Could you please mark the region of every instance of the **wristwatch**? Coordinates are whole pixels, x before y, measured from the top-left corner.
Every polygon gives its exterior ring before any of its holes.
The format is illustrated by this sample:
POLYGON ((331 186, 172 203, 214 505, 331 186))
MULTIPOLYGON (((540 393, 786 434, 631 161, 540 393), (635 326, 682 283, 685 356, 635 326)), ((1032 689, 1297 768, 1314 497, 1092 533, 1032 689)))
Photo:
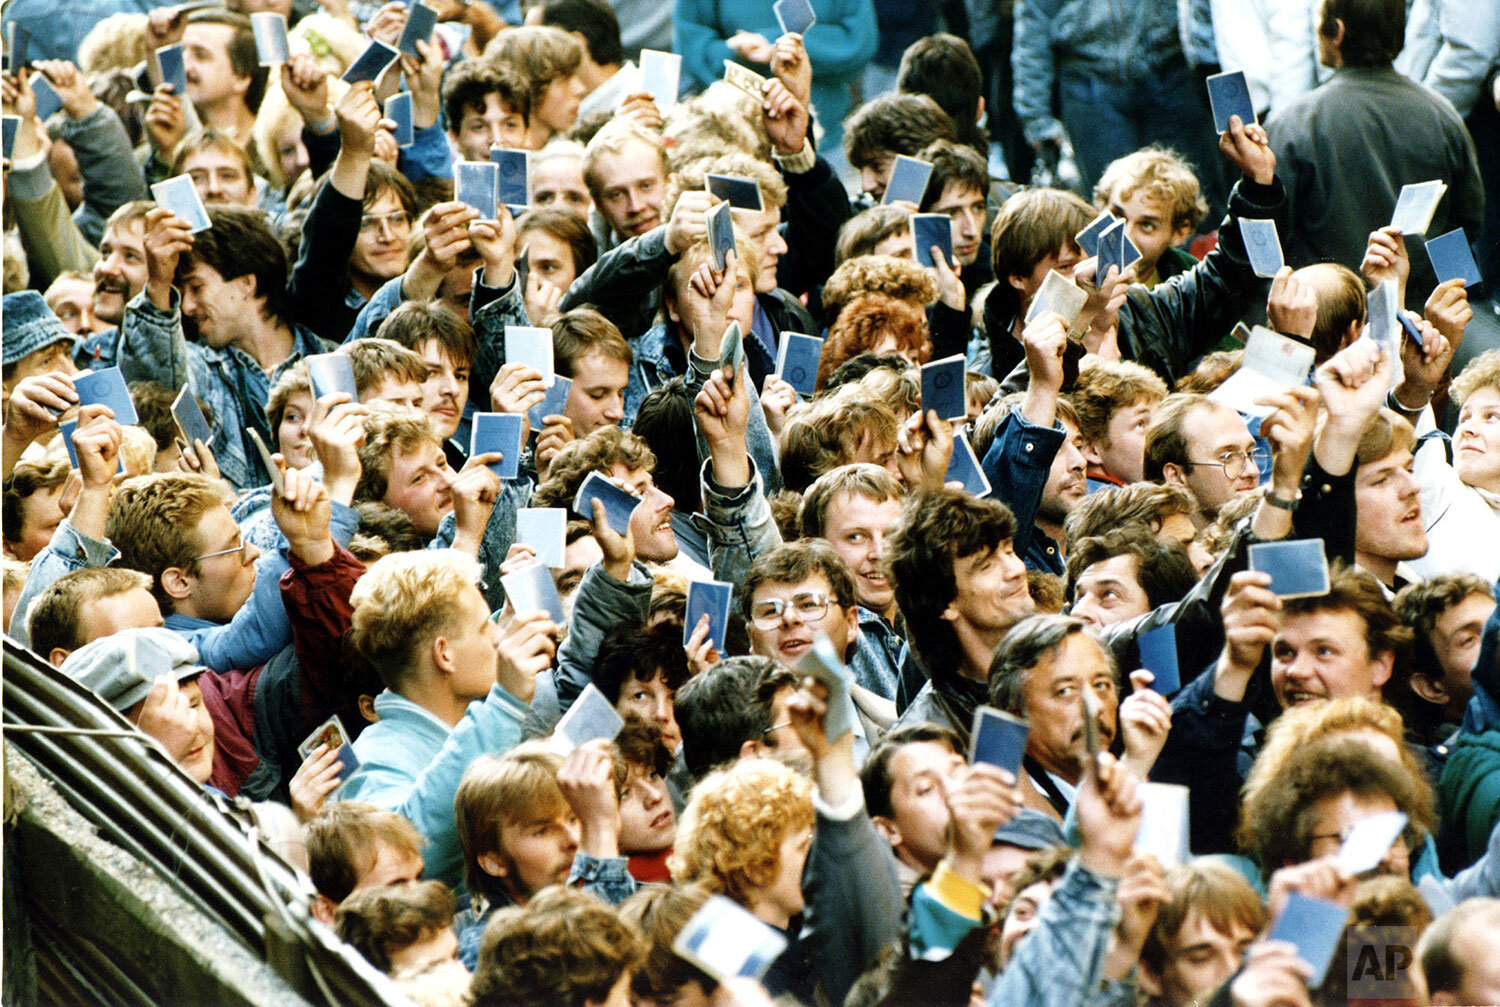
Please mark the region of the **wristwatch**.
POLYGON ((1302 496, 1300 491, 1290 500, 1279 497, 1268 488, 1263 496, 1263 500, 1272 506, 1288 512, 1295 512, 1299 506, 1302 496))

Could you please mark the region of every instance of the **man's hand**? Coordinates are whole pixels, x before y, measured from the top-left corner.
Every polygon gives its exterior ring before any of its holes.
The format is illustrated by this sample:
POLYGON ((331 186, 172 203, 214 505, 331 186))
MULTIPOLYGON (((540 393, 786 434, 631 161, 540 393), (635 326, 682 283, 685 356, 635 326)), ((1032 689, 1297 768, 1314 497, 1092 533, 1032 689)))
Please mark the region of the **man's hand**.
POLYGON ((696 675, 707 671, 724 657, 709 638, 710 618, 706 612, 700 618, 684 647, 692 674, 696 675))
POLYGON ((1294 944, 1284 941, 1260 940, 1250 946, 1244 968, 1230 981, 1229 991, 1232 1007, 1310 1007, 1312 1002, 1306 985, 1312 974, 1310 967, 1298 955, 1294 944))
POLYGON ((289 469, 280 453, 272 457, 282 474, 283 492, 272 495, 271 508, 273 517, 288 541, 291 553, 308 566, 316 566, 333 559, 335 548, 330 532, 331 505, 327 488, 313 477, 307 469, 289 469))
POLYGON ((1336 354, 1316 370, 1315 379, 1329 416, 1317 436, 1314 451, 1320 466, 1331 475, 1340 476, 1348 473, 1353 465, 1359 441, 1371 420, 1383 405, 1390 385, 1391 362, 1388 355, 1377 347, 1372 340, 1362 337, 1336 354))
POLYGON ((727 329, 730 311, 738 282, 738 253, 732 250, 726 257, 726 268, 721 272, 714 269, 712 261, 705 262, 689 276, 688 291, 678 300, 683 326, 691 336, 693 352, 705 360, 717 360, 724 335, 727 329))
POLYGON ((772 43, 761 34, 740 30, 726 40, 727 46, 741 58, 750 63, 765 64, 770 62, 774 53, 772 43))
POLYGON ((558 786, 580 824, 579 852, 597 859, 611 859, 619 856, 620 808, 614 781, 614 766, 609 741, 601 738, 584 743, 567 756, 557 775, 558 786))
POLYGON ((1250 679, 1260 662, 1266 646, 1272 641, 1279 625, 1280 598, 1270 591, 1271 577, 1266 572, 1242 571, 1233 575, 1221 606, 1225 643, 1214 672, 1214 693, 1229 702, 1241 702, 1250 679))
POLYGON ((711 461, 711 470, 715 481, 725 488, 737 488, 749 484, 751 473, 746 444, 746 432, 749 410, 748 375, 744 365, 731 382, 727 367, 716 370, 705 383, 693 402, 695 420, 707 443, 711 461))
POLYGON ((334 117, 329 105, 327 75, 312 56, 307 54, 293 54, 281 68, 280 81, 282 89, 289 103, 307 126, 317 126, 329 123, 334 117))
POLYGON ((530 323, 534 326, 547 325, 557 313, 559 304, 565 291, 536 273, 528 273, 524 302, 524 306, 530 323))
POLYGON ((497 646, 498 656, 496 678, 497 684, 516 699, 529 704, 534 696, 536 675, 551 667, 556 651, 556 640, 562 629, 544 612, 532 611, 517 614, 501 635, 497 646))
POLYGON ((365 25, 366 34, 393 47, 396 46, 404 29, 407 18, 407 10, 405 4, 397 0, 393 0, 380 8, 365 25))
POLYGON ((529 410, 544 401, 547 391, 544 375, 533 367, 519 363, 507 363, 501 367, 489 390, 492 411, 522 415, 522 444, 529 439, 529 410))
POLYGON ((1296 280, 1290 266, 1283 266, 1273 278, 1267 304, 1268 321, 1276 332, 1294 335, 1310 340, 1316 324, 1318 305, 1316 295, 1312 288, 1296 280))
POLYGON ((705 190, 687 190, 679 196, 666 226, 665 245, 668 252, 675 256, 680 255, 700 239, 706 236, 707 231, 705 215, 716 200, 705 190))
POLYGON ((631 120, 642 129, 657 131, 661 130, 664 120, 661 112, 648 92, 626 95, 615 110, 615 118, 631 120))
POLYGON ((418 130, 429 128, 437 123, 440 112, 440 87, 442 75, 446 62, 441 44, 435 40, 430 41, 418 38, 414 44, 420 55, 420 60, 404 54, 399 58, 412 98, 413 127, 418 130))
POLYGON ((188 99, 172 93, 173 85, 164 83, 155 88, 144 118, 144 126, 148 140, 161 162, 170 162, 173 153, 186 134, 186 121, 182 103, 188 99))
POLYGON ((174 7, 160 7, 150 11, 144 31, 148 48, 153 50, 180 42, 185 31, 187 11, 174 7))
POLYGON ((1103 970, 1104 978, 1116 980, 1124 979, 1135 965, 1160 908, 1171 896, 1165 882, 1165 872, 1161 864, 1148 853, 1133 851, 1127 861, 1117 894, 1117 900, 1122 908, 1121 918, 1116 926, 1103 970))
POLYGON ((810 116, 807 105, 800 101, 780 79, 774 79, 767 88, 762 113, 763 124, 776 152, 786 156, 794 156, 802 150, 807 140, 810 127, 810 116))
POLYGON ((1245 177, 1261 185, 1269 185, 1274 181, 1276 158, 1270 146, 1266 132, 1261 125, 1253 123, 1245 126, 1237 115, 1231 117, 1229 127, 1220 137, 1219 144, 1222 154, 1240 168, 1245 177))
POLYGON ((898 431, 898 445, 897 462, 903 481, 909 490, 942 488, 953 451, 953 427, 951 422, 939 418, 935 410, 928 410, 924 413, 914 413, 898 431))
POLYGON ((501 478, 488 466, 503 460, 499 452, 486 452, 471 457, 457 475, 451 477, 450 490, 454 507, 455 525, 454 548, 477 557, 484 532, 501 489, 501 478))
POLYGON ((108 490, 117 472, 120 446, 123 440, 123 428, 114 418, 113 411, 101 404, 94 404, 81 408, 73 435, 73 443, 78 462, 78 468, 84 490, 97 489, 108 490))
POLYGON ((564 447, 575 439, 572 419, 564 415, 556 414, 542 417, 545 425, 538 434, 534 457, 539 479, 544 479, 553 460, 564 447))
POLYGON ((1107 752, 1101 752, 1085 770, 1084 781, 1078 792, 1074 807, 1082 839, 1078 857, 1081 865, 1097 874, 1116 877, 1120 876, 1131 853, 1138 827, 1142 804, 1137 789, 1137 780, 1126 765, 1117 761, 1107 752))
POLYGON ((22 379, 12 390, 5 418, 4 435, 8 449, 13 444, 19 451, 57 427, 59 415, 77 405, 78 399, 71 376, 58 372, 47 372, 22 379))
POLYGON ((1023 326, 1022 339, 1030 378, 1022 409, 1022 413, 1027 421, 1049 429, 1055 421, 1057 398, 1063 382, 1063 363, 1067 345, 1067 329, 1062 315, 1048 311, 1039 314, 1023 326))
POLYGON ((148 269, 148 275, 146 288, 149 299, 156 308, 165 311, 171 309, 171 293, 179 258, 182 254, 191 250, 194 241, 188 222, 164 208, 159 207, 148 212, 145 219, 145 246, 148 269))
POLYGON ((1291 893, 1295 892, 1305 896, 1336 902, 1348 906, 1352 901, 1357 880, 1340 866, 1336 855, 1328 855, 1304 863, 1276 870, 1270 877, 1268 887, 1268 909, 1273 920, 1284 910, 1291 893))
POLYGON ((299 821, 304 824, 317 816, 321 811, 326 798, 340 785, 339 774, 343 768, 339 757, 339 750, 320 743, 308 755, 289 782, 289 791, 293 810, 299 821))
POLYGON ((499 207, 496 220, 475 219, 469 226, 469 235, 474 248, 479 254, 484 264, 482 279, 483 285, 494 288, 506 288, 512 283, 515 271, 516 241, 515 225, 507 208, 499 207))
POLYGON ((174 762, 181 763, 194 748, 199 736, 198 717, 187 696, 182 692, 175 674, 169 674, 157 678, 145 700, 135 721, 137 728, 158 742, 174 762))
POLYGON ((1284 500, 1295 499, 1312 446, 1321 398, 1316 388, 1301 386, 1258 401, 1258 405, 1269 407, 1275 410, 1261 422, 1260 433, 1270 443, 1272 455, 1272 471, 1271 488, 1284 500))
POLYGON ((456 200, 437 204, 424 215, 422 222, 424 245, 409 267, 402 281, 403 294, 410 300, 424 300, 436 295, 447 275, 456 266, 460 256, 473 250, 469 226, 478 218, 478 211, 456 200))
POLYGON ((354 491, 362 474, 358 451, 365 441, 365 421, 369 414, 368 407, 352 401, 348 393, 333 393, 316 401, 309 423, 308 433, 316 456, 323 469, 323 482, 331 499, 347 506, 352 504, 354 491))
POLYGON ((1138 778, 1146 779, 1166 742, 1172 719, 1171 706, 1164 697, 1150 688, 1152 673, 1144 669, 1131 672, 1132 694, 1122 701, 1119 708, 1119 721, 1124 747, 1123 761, 1138 778))
POLYGON ((767 374, 760 396, 761 406, 770 432, 774 438, 779 438, 785 422, 787 411, 798 402, 797 391, 791 384, 771 374, 767 374))
POLYGON ((943 859, 950 871, 975 884, 981 883, 982 861, 993 844, 996 831, 1019 815, 1022 801, 1015 777, 1007 771, 985 763, 976 763, 959 769, 950 777, 938 777, 950 815, 947 852, 943 859))
POLYGON ((101 104, 93 94, 87 81, 72 62, 65 60, 43 60, 34 63, 34 67, 44 75, 53 86, 62 102, 64 111, 72 120, 80 120, 92 114, 101 104))
POLYGON ((1394 281, 1400 294, 1399 300, 1404 300, 1404 294, 1410 270, 1410 262, 1403 234, 1398 228, 1388 225, 1369 234, 1366 251, 1360 266, 1360 272, 1373 287, 1386 280, 1394 281))
POLYGON ((340 152, 367 158, 373 155, 375 148, 375 135, 381 123, 382 113, 374 92, 374 82, 362 81, 351 85, 334 108, 340 136, 340 152))
POLYGON ((635 546, 632 528, 628 526, 624 535, 617 534, 609 524, 603 504, 596 499, 591 501, 593 534, 603 553, 602 565, 605 573, 620 583, 626 583, 635 557, 635 546))
POLYGON ((1132 265, 1121 272, 1111 267, 1103 279, 1097 275, 1098 260, 1095 256, 1076 264, 1072 270, 1072 277, 1088 295, 1075 327, 1088 327, 1082 339, 1087 352, 1097 354, 1107 359, 1120 360, 1116 336, 1118 313, 1126 301, 1130 285, 1137 281, 1136 266, 1132 265))
POLYGON ((814 776, 822 801, 835 807, 848 800, 860 786, 853 758, 853 730, 834 740, 827 739, 825 728, 829 696, 827 688, 811 677, 804 677, 787 703, 787 718, 795 732, 814 760, 814 776))
POLYGON ((962 267, 957 261, 950 263, 940 247, 934 245, 928 250, 933 259, 935 272, 938 284, 940 302, 955 311, 965 311, 967 295, 959 274, 962 267))
POLYGON ((1455 352, 1461 344, 1467 324, 1474 316, 1462 278, 1454 278, 1436 286, 1424 305, 1424 317, 1443 334, 1455 352))
POLYGON ((1403 367, 1402 377, 1395 390, 1396 400, 1410 412, 1429 402, 1447 378, 1456 347, 1431 323, 1411 312, 1405 314, 1413 321, 1423 337, 1420 343, 1413 340, 1403 331, 1400 347, 1403 367))
MULTIPOLYGON (((811 104, 812 68, 801 34, 789 33, 781 36, 775 44, 770 62, 770 68, 774 76, 806 110, 811 104)), ((796 153, 792 151, 783 153, 796 153)))

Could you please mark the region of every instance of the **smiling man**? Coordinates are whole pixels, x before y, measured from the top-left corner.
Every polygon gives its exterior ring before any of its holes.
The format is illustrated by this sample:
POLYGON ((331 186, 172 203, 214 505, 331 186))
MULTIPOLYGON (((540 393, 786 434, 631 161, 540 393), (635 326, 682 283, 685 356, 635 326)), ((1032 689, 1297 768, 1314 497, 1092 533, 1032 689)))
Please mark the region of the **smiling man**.
POLYGON ((826 543, 811 540, 785 544, 754 562, 740 592, 753 652, 790 666, 808 652, 818 635, 826 635, 841 658, 847 655, 859 632, 854 583, 843 560, 826 543))
MULTIPOLYGON (((857 463, 832 470, 819 477, 804 493, 800 519, 803 535, 827 540, 853 574, 858 603, 859 643, 849 664, 859 684, 891 700, 899 699, 905 641, 895 595, 885 563, 886 539, 900 521, 904 491, 901 482, 885 468, 867 463, 857 463)), ((920 683, 911 684, 911 695, 920 687, 920 683)))
POLYGON ((1284 708, 1319 699, 1358 696, 1379 700, 1383 689, 1397 671, 1404 669, 1413 634, 1399 620, 1376 579, 1364 571, 1341 569, 1331 574, 1329 594, 1319 597, 1295 599, 1283 602, 1281 621, 1271 644, 1271 682, 1277 699, 1284 708))
POLYGON ((599 131, 585 148, 582 171, 599 218, 592 222, 602 251, 628 239, 642 235, 664 222, 662 212, 668 173, 666 151, 659 136, 635 126, 630 120, 617 120, 599 131))
POLYGON ((1176 393, 1162 400, 1145 435, 1143 462, 1144 479, 1182 488, 1192 495, 1199 508, 1193 522, 1200 528, 1212 521, 1225 502, 1257 489, 1263 461, 1257 457, 1257 446, 1243 418, 1232 409, 1211 402, 1204 396, 1190 393, 1176 393))
POLYGON ((224 10, 201 10, 190 14, 182 36, 183 58, 187 83, 187 94, 205 125, 224 132, 248 147, 256 113, 266 90, 268 70, 260 65, 249 17, 224 10))

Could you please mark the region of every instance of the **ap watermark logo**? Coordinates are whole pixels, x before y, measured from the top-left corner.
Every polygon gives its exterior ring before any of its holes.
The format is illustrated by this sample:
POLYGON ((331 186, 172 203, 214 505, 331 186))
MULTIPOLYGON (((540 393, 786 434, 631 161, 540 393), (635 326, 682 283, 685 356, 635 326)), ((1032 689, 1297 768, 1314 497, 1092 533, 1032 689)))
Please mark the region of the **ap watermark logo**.
POLYGON ((1345 935, 1345 977, 1347 1002, 1352 1007, 1403 1007, 1420 1003, 1419 993, 1421 981, 1416 970, 1415 949, 1421 932, 1416 928, 1389 926, 1352 928, 1345 935))

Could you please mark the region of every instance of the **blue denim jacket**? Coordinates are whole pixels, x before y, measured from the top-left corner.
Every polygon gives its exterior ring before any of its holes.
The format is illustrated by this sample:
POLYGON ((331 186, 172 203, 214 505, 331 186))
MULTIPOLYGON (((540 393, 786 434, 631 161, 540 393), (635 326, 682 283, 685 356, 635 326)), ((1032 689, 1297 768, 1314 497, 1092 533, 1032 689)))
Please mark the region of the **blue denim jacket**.
POLYGON ((1054 421, 1053 428, 1043 428, 1031 423, 1017 410, 1012 410, 1005 420, 981 463, 992 489, 991 497, 1007 505, 1015 518, 1016 530, 1013 541, 1014 551, 1031 565, 1029 551, 1037 535, 1035 521, 1052 463, 1066 436, 1060 422, 1054 421))
POLYGON ((862 606, 858 610, 859 640, 849 665, 857 684, 888 699, 898 701, 901 693, 902 661, 907 648, 906 640, 879 614, 862 606))
POLYGON ((268 375, 251 356, 231 345, 216 349, 197 343, 188 344, 183 333, 179 292, 173 287, 170 308, 164 311, 154 307, 144 290, 128 303, 121 329, 120 366, 127 381, 152 380, 175 392, 186 386, 213 410, 214 439, 210 446, 224 478, 239 490, 265 484, 270 479, 246 433, 255 428, 269 447, 271 440, 265 408, 272 383, 304 357, 330 350, 332 346, 301 325, 293 325, 294 343, 291 353, 268 375))

